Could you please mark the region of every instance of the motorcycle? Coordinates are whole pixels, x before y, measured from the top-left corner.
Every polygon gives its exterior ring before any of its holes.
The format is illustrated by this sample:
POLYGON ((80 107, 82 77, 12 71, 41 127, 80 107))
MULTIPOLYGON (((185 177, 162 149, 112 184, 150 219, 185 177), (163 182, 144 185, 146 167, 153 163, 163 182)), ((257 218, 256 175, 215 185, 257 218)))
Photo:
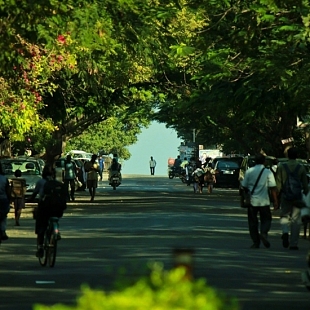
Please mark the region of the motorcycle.
POLYGON ((179 177, 180 175, 180 168, 179 168, 172 166, 168 166, 168 175, 169 179, 173 179, 175 177, 179 177))
POLYGON ((116 186, 117 187, 121 184, 121 180, 120 173, 116 172, 118 173, 112 173, 112 174, 109 181, 110 181, 110 184, 113 188, 113 190, 116 190, 116 186))
POLYGON ((182 183, 187 183, 187 185, 191 185, 189 184, 193 183, 193 178, 192 173, 194 170, 192 166, 190 165, 189 164, 186 168, 187 168, 187 172, 185 168, 182 169, 181 170, 179 177, 181 179, 182 183))

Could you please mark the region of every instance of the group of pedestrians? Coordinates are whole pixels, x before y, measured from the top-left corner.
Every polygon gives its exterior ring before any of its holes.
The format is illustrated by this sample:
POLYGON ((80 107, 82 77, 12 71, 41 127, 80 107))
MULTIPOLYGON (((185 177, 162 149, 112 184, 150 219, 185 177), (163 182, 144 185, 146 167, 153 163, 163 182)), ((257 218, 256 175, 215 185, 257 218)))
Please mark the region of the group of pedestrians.
POLYGON ((202 193, 204 187, 207 187, 208 193, 212 193, 213 186, 216 181, 215 176, 215 172, 209 164, 207 160, 203 162, 199 159, 195 160, 193 156, 189 162, 186 156, 182 161, 179 155, 178 155, 174 162, 174 168, 181 174, 183 170, 185 175, 185 181, 189 187, 193 183, 193 188, 195 193, 202 193))
POLYGON ((259 248, 261 243, 267 248, 271 247, 268 238, 268 234, 271 228, 272 219, 271 208, 271 199, 274 210, 278 210, 280 205, 280 222, 282 230, 282 246, 291 250, 298 250, 298 243, 301 225, 301 209, 304 205, 302 194, 307 195, 309 191, 306 170, 296 159, 298 155, 296 147, 293 147, 287 150, 288 161, 284 163, 278 164, 275 174, 269 169, 264 167, 265 157, 262 153, 255 156, 255 166, 247 170, 241 184, 247 191, 251 192, 251 203, 247 209, 249 233, 253 243, 251 248, 255 249, 259 248), (292 195, 295 190, 297 196, 292 195))
MULTIPOLYGON (((86 161, 84 164, 84 168, 86 175, 86 186, 89 192, 90 196, 90 201, 93 202, 96 194, 96 190, 98 186, 98 175, 101 182, 103 178, 104 163, 104 159, 100 155, 99 157, 95 154, 93 154, 90 161, 86 161)), ((63 175, 63 181, 67 190, 67 201, 75 200, 74 196, 75 192, 75 183, 78 179, 77 174, 76 167, 72 160, 71 155, 67 155, 66 160, 64 164, 63 175), (68 192, 70 187, 70 193, 68 192)), ((109 174, 109 182, 110 180, 111 173, 117 171, 120 176, 120 182, 121 180, 121 166, 118 162, 118 157, 116 153, 113 156, 112 163, 108 170, 109 174)))
MULTIPOLYGON (((44 233, 47 227, 49 217, 54 216, 61 217, 63 211, 66 207, 67 202, 75 200, 75 183, 77 180, 77 171, 75 163, 72 160, 71 155, 67 155, 62 172, 62 182, 56 180, 56 176, 55 169, 49 164, 45 165, 42 172, 42 178, 37 182, 34 190, 31 196, 27 201, 29 202, 34 201, 35 197, 38 196, 38 205, 35 209, 34 216, 36 220, 35 227, 35 232, 37 235, 37 248, 36 256, 40 258, 43 254, 43 243, 44 233), (43 206, 52 201, 55 197, 50 197, 44 200, 45 194, 45 189, 47 182, 52 180, 63 190, 60 194, 63 199, 59 198, 47 208, 43 206), (60 207, 62 211, 58 211, 60 207)), ((15 171, 15 177, 9 181, 2 171, 2 165, 0 165, 0 242, 8 239, 6 232, 6 228, 7 216, 10 210, 10 203, 13 202, 15 211, 15 225, 19 226, 21 211, 25 206, 26 181, 22 177, 20 169, 15 171), (17 186, 18 182, 21 185, 17 186)), ((97 161, 97 155, 93 154, 90 161, 85 162, 84 166, 87 177, 87 186, 90 196, 90 201, 93 202, 96 194, 96 189, 98 186, 98 175, 102 181, 103 161, 97 161)), ((118 162, 117 154, 113 154, 113 161, 118 162)), ((120 172, 119 164, 117 163, 119 171, 120 172)))

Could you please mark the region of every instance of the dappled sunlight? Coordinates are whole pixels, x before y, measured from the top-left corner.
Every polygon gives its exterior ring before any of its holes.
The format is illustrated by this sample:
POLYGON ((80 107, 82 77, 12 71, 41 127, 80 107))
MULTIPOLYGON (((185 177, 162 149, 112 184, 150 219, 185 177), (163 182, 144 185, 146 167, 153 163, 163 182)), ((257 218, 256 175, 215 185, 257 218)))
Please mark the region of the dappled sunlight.
MULTIPOLYGON (((269 236, 271 246, 268 250, 262 246, 256 250, 250 249, 251 243, 248 230, 246 210, 239 207, 239 197, 236 191, 219 190, 213 195, 196 195, 181 183, 182 191, 172 192, 137 192, 133 191, 99 192, 94 203, 90 203, 87 192, 77 193, 76 201, 68 203, 67 209, 60 222, 61 240, 58 244, 58 251, 55 268, 41 267, 35 255, 36 243, 34 231, 34 221, 31 217, 31 206, 25 210, 20 227, 16 228, 11 213, 8 222, 8 234, 10 238, 1 245, 0 275, 2 279, 9 279, 11 291, 26 298, 28 292, 46 292, 46 289, 62 301, 69 302, 79 293, 80 284, 85 283, 95 288, 111 289, 121 273, 123 277, 131 281, 149 273, 148 264, 155 261, 163 264, 166 269, 174 268, 174 258, 173 253, 175 249, 193 249, 193 278, 205 278, 210 285, 237 297, 242 302, 249 305, 253 300, 270 304, 274 303, 289 291, 292 302, 305 299, 299 273, 303 270, 306 252, 310 244, 308 240, 300 239, 300 250, 296 253, 282 248, 278 217, 275 216, 269 236)), ((0 285, 0 292, 4 289, 3 281, 0 285)))

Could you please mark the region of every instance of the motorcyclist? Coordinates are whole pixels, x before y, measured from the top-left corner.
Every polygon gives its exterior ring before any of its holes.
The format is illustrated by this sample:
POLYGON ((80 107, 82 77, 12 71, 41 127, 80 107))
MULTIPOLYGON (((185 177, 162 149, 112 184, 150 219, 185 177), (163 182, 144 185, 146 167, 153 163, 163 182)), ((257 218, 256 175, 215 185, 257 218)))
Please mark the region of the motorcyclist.
POLYGON ((186 180, 186 182, 188 186, 190 185, 189 170, 189 160, 188 162, 187 158, 186 156, 180 166, 181 168, 185 170, 186 180))
POLYGON ((119 178, 120 184, 122 181, 122 176, 120 170, 121 172, 121 166, 118 162, 116 158, 113 158, 112 161, 112 163, 109 169, 109 183, 111 186, 111 178, 113 175, 117 175, 119 178))
POLYGON ((178 155, 174 162, 174 167, 173 165, 175 173, 178 174, 180 173, 181 169, 180 164, 181 166, 182 160, 180 159, 180 155, 178 155))

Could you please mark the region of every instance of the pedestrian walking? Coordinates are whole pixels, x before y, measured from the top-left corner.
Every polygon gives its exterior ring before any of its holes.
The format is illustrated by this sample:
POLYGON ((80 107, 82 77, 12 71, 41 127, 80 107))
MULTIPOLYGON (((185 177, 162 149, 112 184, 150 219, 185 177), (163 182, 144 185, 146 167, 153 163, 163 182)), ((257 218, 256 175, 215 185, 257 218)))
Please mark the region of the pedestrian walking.
POLYGON ((100 170, 99 172, 100 180, 101 182, 103 178, 104 164, 104 158, 100 155, 98 159, 98 161, 100 170))
POLYGON ((154 175, 155 171, 156 163, 155 159, 153 157, 152 155, 149 162, 150 170, 151 175, 154 175))
POLYGON ((202 192, 204 184, 204 177, 205 171, 201 168, 201 164, 199 161, 196 165, 196 169, 192 172, 193 179, 193 183, 194 193, 200 192, 198 193, 202 194, 202 192))
POLYGON ((301 223, 301 209, 304 205, 302 198, 302 191, 306 196, 308 192, 307 172, 304 166, 296 161, 298 154, 296 147, 292 147, 287 151, 288 158, 287 162, 279 164, 276 173, 276 180, 278 192, 280 193, 280 203, 281 207, 280 220, 282 231, 282 244, 284 248, 288 248, 292 250, 298 250, 298 245, 301 223))
POLYGON ((99 165, 96 161, 97 159, 97 155, 95 154, 93 154, 90 161, 86 162, 85 165, 85 170, 87 174, 87 187, 89 191, 90 197, 91 197, 90 201, 93 202, 96 193, 96 189, 98 186, 98 174, 100 170, 99 165))
POLYGON ((20 222, 19 222, 21 215, 22 211, 25 207, 25 201, 26 185, 26 181, 25 179, 21 177, 22 173, 20 169, 16 169, 14 173, 15 178, 12 178, 10 183, 11 189, 11 198, 13 202, 14 206, 15 224, 15 226, 20 226, 20 222))
POLYGON ((9 182, 6 176, 4 175, 2 166, 0 163, 0 242, 8 239, 6 232, 7 219, 7 215, 10 209, 10 192, 11 194, 9 182))
POLYGON ((261 241, 265 247, 269 248, 270 244, 268 240, 268 234, 271 227, 272 217, 270 207, 269 188, 273 198, 273 204, 274 210, 278 209, 278 205, 276 183, 273 173, 264 166, 265 158, 264 154, 257 154, 255 157, 255 166, 248 169, 245 174, 242 184, 243 188, 251 192, 251 204, 248 208, 247 212, 248 218, 248 224, 250 236, 253 242, 252 248, 259 248, 261 241), (258 219, 258 213, 260 217, 260 226, 258 219))
POLYGON ((67 155, 66 159, 64 163, 63 178, 64 183, 67 193, 67 201, 70 201, 70 197, 73 202, 75 199, 75 181, 77 178, 76 164, 72 161, 71 155, 67 155), (69 192, 69 185, 70 187, 70 195, 69 192))
POLYGON ((214 185, 216 183, 215 170, 213 169, 211 163, 210 166, 205 167, 204 170, 205 171, 204 178, 205 186, 207 187, 209 195, 210 194, 212 194, 214 185))

